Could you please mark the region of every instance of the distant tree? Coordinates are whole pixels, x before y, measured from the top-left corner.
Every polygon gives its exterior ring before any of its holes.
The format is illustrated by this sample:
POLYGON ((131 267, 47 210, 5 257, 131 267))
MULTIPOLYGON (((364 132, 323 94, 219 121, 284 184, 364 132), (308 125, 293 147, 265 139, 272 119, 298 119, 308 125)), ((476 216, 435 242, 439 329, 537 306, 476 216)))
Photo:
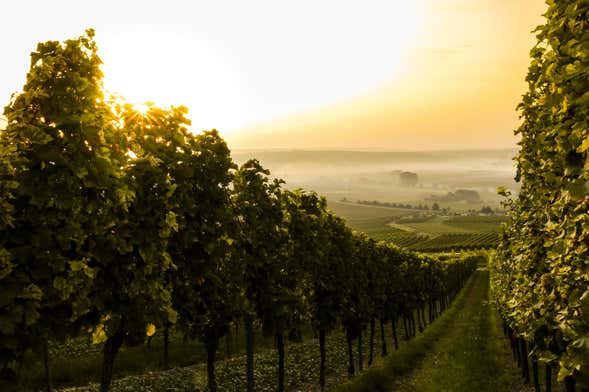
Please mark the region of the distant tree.
POLYGON ((401 185, 406 186, 416 186, 418 183, 418 176, 416 173, 410 172, 401 172, 399 175, 401 185))
POLYGON ((480 212, 484 214, 488 214, 490 215, 494 213, 493 209, 489 206, 483 206, 480 211, 480 212))
POLYGON ((463 200, 469 202, 476 202, 480 201, 480 196, 478 192, 474 190, 461 189, 457 189, 454 194, 458 201, 459 200, 463 200))
POLYGON ((432 208, 431 209, 435 211, 439 211, 440 209, 440 207, 438 203, 436 202, 435 201, 432 205, 432 208))

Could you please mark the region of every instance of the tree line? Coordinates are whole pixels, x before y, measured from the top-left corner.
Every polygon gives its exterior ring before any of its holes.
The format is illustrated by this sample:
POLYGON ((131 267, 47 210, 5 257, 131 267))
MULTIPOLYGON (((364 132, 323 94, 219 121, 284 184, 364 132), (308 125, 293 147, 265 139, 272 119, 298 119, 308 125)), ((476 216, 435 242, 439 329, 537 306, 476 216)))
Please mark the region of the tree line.
MULTIPOLYGON (((546 23, 536 29, 537 43, 530 52, 531 62, 527 76, 528 90, 519 106, 522 122, 516 133, 520 138, 521 149, 517 157, 517 180, 521 182, 521 190, 515 199, 507 198, 506 205, 511 209, 509 226, 505 228, 492 271, 492 284, 495 298, 504 319, 506 332, 510 338, 514 352, 526 378, 530 380, 529 361, 531 357, 535 387, 539 390, 538 363, 544 364, 547 390, 551 389, 550 381, 555 371, 559 381, 564 381, 568 392, 580 388, 589 391, 589 246, 589 173, 588 169, 589 131, 589 5, 587 1, 567 0, 563 1, 547 1, 546 23)), ((503 189, 501 193, 509 197, 508 192, 503 189)))
MULTIPOLYGON (((147 111, 139 111, 134 105, 104 93, 94 31, 88 30, 84 36, 62 42, 41 42, 31 56, 31 66, 22 92, 14 95, 4 112, 9 124, 0 134, 0 370, 2 379, 17 382, 19 364, 28 349, 43 355, 48 390, 52 389, 48 343, 91 333, 94 342, 104 344, 100 391, 109 391, 116 356, 123 345, 141 344, 159 328, 167 339, 170 327, 205 344, 207 355, 209 391, 216 391, 215 358, 220 339, 228 333, 230 326, 240 322, 246 327, 247 391, 254 391, 254 328, 274 336, 278 354, 278 391, 284 390, 284 337, 310 323, 318 333, 321 357, 320 384, 325 385, 325 336, 340 326, 345 331, 349 350, 349 374, 355 374, 352 343, 369 324, 373 341, 375 325, 404 318, 406 330, 411 331, 425 327, 428 308, 430 323, 460 289, 479 261, 475 256, 458 259, 436 258, 413 253, 354 232, 342 220, 328 211, 326 200, 311 192, 287 190, 255 159, 238 166, 232 161, 229 149, 216 130, 195 134, 189 132, 186 107, 163 109, 150 104, 147 111)), ((381 349, 386 353, 384 334, 381 349)))

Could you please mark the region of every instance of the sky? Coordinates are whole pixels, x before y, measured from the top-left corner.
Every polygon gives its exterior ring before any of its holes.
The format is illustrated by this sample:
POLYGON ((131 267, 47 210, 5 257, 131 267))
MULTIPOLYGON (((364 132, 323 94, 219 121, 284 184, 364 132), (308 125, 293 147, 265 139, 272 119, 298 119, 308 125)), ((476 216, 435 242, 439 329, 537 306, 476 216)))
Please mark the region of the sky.
POLYGON ((512 134, 518 123, 517 105, 526 88, 525 77, 529 61, 528 53, 536 41, 531 31, 543 22, 544 0, 234 0, 201 1, 105 0, 98 2, 62 0, 33 0, 0 3, 0 48, 2 55, 0 78, 0 107, 8 104, 11 94, 21 90, 36 42, 73 38, 82 34, 86 28, 94 28, 105 75, 104 88, 137 103, 151 101, 161 105, 187 105, 195 132, 216 127, 234 149, 339 149, 423 150, 515 147, 517 139, 512 134))

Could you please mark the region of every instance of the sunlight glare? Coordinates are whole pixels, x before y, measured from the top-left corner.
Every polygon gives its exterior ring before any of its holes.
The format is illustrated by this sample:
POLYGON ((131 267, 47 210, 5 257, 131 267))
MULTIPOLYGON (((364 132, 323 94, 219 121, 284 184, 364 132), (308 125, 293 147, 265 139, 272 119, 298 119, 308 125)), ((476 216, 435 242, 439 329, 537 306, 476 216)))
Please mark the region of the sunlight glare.
POLYGON ((133 102, 153 101, 158 106, 183 105, 189 108, 195 131, 217 127, 225 134, 251 124, 336 103, 370 91, 380 84, 402 76, 403 62, 420 24, 420 3, 401 0, 378 0, 359 3, 332 1, 317 2, 306 0, 286 5, 282 2, 257 0, 252 2, 231 2, 231 12, 216 3, 197 3, 190 22, 179 20, 173 31, 149 31, 140 29, 115 36, 99 35, 99 45, 104 63, 105 85, 108 90, 122 94, 133 102), (224 20, 221 25, 210 22, 224 20))
POLYGON ((133 106, 134 110, 138 112, 141 116, 145 117, 147 115, 151 108, 151 105, 148 103, 134 103, 133 106))

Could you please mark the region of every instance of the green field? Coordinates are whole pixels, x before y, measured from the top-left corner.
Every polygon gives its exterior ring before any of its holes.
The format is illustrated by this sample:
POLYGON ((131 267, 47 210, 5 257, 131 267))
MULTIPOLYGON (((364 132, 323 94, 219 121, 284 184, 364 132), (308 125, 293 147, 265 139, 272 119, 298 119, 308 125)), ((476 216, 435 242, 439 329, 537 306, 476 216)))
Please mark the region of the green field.
POLYGON ((452 233, 471 233, 473 230, 455 225, 453 226, 446 224, 449 218, 441 216, 435 216, 428 219, 421 221, 404 223, 402 220, 391 224, 393 227, 417 233, 431 234, 452 233))
POLYGON ((343 218, 355 230, 364 232, 376 240, 390 242, 414 250, 428 252, 490 248, 495 247, 498 242, 501 224, 507 221, 506 215, 494 215, 443 216, 431 211, 417 211, 410 209, 403 209, 330 201, 329 205, 330 209, 343 218))
POLYGON ((493 232, 498 232, 500 228, 500 224, 507 221, 505 216, 482 216, 478 215, 464 216, 456 216, 449 217, 439 216, 428 217, 420 220, 419 219, 405 220, 402 218, 389 225, 396 228, 419 233, 435 234, 450 233, 470 233, 493 232))
POLYGON ((460 250, 485 249, 493 248, 498 243, 499 239, 498 233, 494 232, 483 232, 479 233, 451 233, 441 234, 425 240, 414 243, 407 247, 413 250, 429 252, 434 252, 460 250))
POLYGON ((364 205, 352 203, 348 203, 333 201, 328 201, 329 209, 336 215, 345 219, 348 225, 355 230, 369 232, 376 230, 386 229, 386 225, 399 217, 406 216, 412 214, 412 210, 391 208, 385 207, 364 205))
POLYGON ((413 210, 376 206, 372 206, 348 202, 330 201, 328 203, 330 210, 337 215, 345 218, 348 222, 360 219, 360 220, 374 218, 381 218, 386 217, 395 218, 412 214, 413 210))
POLYGON ((496 232, 500 231, 501 224, 507 222, 507 217, 502 215, 496 215, 494 216, 459 216, 450 218, 444 222, 445 225, 462 229, 478 232, 487 232, 491 231, 496 232))

